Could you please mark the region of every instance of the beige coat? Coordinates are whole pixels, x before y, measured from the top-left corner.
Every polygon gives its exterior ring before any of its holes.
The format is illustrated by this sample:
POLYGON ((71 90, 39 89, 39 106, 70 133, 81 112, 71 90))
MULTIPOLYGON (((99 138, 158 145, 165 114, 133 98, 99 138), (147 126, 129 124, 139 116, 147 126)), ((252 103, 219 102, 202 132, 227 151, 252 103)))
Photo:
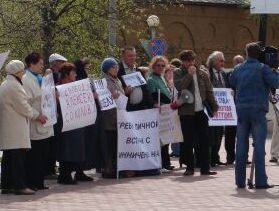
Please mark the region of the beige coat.
MULTIPOLYGON (((112 131, 117 130, 117 110, 118 109, 114 108, 113 109, 102 111, 103 115, 103 119, 105 128, 105 130, 109 130, 112 131)), ((118 78, 114 78, 106 74, 104 74, 104 78, 106 79, 108 88, 109 89, 111 93, 117 91, 122 94, 124 94, 124 91, 121 82, 118 78)))
MULTIPOLYGON (((27 71, 22 80, 24 89, 29 97, 28 101, 31 106, 35 110, 39 113, 41 113, 41 94, 42 96, 41 88, 38 82, 36 77, 31 73, 27 71)), ((50 137, 54 134, 53 130, 53 126, 44 127, 41 123, 37 121, 31 120, 30 123, 30 139, 33 140, 40 140, 45 139, 50 137)))
POLYGON ((30 142, 29 127, 29 119, 36 119, 39 115, 39 113, 33 109, 28 103, 27 99, 28 99, 27 95, 22 85, 18 82, 14 76, 8 75, 6 80, 2 84, 0 87, 0 149, 3 150, 14 149, 31 148, 30 142))

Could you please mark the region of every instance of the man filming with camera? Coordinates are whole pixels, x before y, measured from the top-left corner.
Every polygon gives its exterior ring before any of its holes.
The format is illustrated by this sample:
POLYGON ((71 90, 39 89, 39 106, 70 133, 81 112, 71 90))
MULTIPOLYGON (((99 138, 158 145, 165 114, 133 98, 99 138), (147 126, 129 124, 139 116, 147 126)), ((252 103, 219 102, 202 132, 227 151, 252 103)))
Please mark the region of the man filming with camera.
POLYGON ((268 112, 269 92, 272 87, 279 87, 279 74, 272 71, 270 67, 259 62, 261 51, 259 44, 255 43, 250 43, 246 45, 246 54, 247 58, 245 62, 235 67, 235 69, 230 78, 230 82, 232 86, 236 87, 236 105, 238 118, 237 131, 236 156, 235 178, 237 188, 246 188, 246 177, 247 141, 251 132, 253 140, 254 150, 255 174, 255 189, 263 189, 272 188, 273 186, 269 185, 267 181, 267 177, 265 169, 265 143, 267 135, 267 128, 266 113, 268 112))

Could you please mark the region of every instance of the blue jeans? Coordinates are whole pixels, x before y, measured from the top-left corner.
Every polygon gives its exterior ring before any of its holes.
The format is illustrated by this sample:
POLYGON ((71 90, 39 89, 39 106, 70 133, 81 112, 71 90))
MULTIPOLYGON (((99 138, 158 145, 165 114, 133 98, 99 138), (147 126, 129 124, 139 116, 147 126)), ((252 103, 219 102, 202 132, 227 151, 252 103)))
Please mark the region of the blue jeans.
POLYGON ((245 186, 246 176, 247 145, 248 146, 247 142, 249 139, 249 135, 251 131, 253 141, 254 148, 255 176, 255 186, 263 186, 267 185, 267 177, 265 169, 265 144, 267 132, 266 112, 261 110, 255 109, 240 109, 237 111, 238 117, 237 133, 236 152, 236 156, 235 177, 237 186, 245 186))

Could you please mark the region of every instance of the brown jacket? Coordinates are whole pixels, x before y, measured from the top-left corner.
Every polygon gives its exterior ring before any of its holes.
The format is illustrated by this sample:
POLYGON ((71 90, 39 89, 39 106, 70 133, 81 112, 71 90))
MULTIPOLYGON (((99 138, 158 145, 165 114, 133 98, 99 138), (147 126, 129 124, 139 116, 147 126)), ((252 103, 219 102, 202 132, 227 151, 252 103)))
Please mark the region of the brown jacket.
MULTIPOLYGON (((218 107, 217 103, 213 94, 213 88, 208 75, 205 71, 197 69, 197 78, 199 86, 200 94, 203 103, 207 100, 213 109, 214 112, 217 111, 218 107)), ((195 89, 194 83, 193 76, 187 73, 189 72, 183 67, 174 72, 174 84, 180 95, 181 90, 186 89, 188 89, 193 95, 194 97, 195 89)), ((194 115, 195 111, 195 104, 194 102, 191 104, 183 104, 180 108, 179 106, 178 113, 180 115, 194 115)))

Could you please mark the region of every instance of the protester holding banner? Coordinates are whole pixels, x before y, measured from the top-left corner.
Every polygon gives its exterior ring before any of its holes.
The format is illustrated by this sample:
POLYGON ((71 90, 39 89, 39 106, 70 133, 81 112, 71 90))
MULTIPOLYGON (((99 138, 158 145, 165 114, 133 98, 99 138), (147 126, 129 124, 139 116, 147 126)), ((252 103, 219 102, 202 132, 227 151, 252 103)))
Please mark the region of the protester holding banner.
MULTIPOLYGON (((95 123, 84 128, 85 154, 85 161, 79 168, 76 173, 75 178, 76 180, 81 181, 91 181, 94 179, 90 177, 86 175, 85 176, 84 170, 89 170, 93 168, 101 168, 101 159, 102 157, 100 148, 101 130, 100 123, 98 119, 102 115, 97 115, 97 121, 95 123)), ((88 78, 88 74, 90 69, 90 61, 87 59, 79 59, 74 62, 77 70, 76 72, 77 74, 77 80, 80 80, 88 78)), ((98 103, 96 102, 96 103, 98 107, 98 103)), ((99 111, 100 113, 100 108, 99 111)))
MULTIPOLYGON (((224 64, 225 60, 224 55, 221 51, 215 51, 211 54, 210 54, 207 60, 207 67, 209 71, 210 76, 210 80, 214 88, 228 88, 229 86, 226 74, 223 70, 224 68, 224 64)), ((226 129, 222 126, 211 126, 210 129, 210 133, 212 138, 211 157, 211 166, 214 167, 217 165, 225 165, 227 164, 220 161, 219 151, 221 146, 221 142, 224 134, 224 129, 226 129)))
POLYGON ((45 168, 47 161, 47 157, 49 145, 49 140, 54 136, 53 126, 44 126, 47 120, 47 116, 42 115, 41 104, 42 95, 41 86, 43 77, 42 74, 44 66, 43 57, 38 53, 34 52, 25 57, 25 62, 27 67, 26 72, 22 80, 24 89, 29 97, 28 101, 34 111, 35 110, 41 115, 39 120, 30 120, 30 128, 31 150, 27 154, 27 181, 29 187, 35 190, 48 189, 44 184, 45 168))
POLYGON ((31 147, 30 138, 29 121, 30 119, 40 121, 42 117, 39 112, 31 107, 28 102, 28 96, 23 88, 21 80, 25 72, 23 62, 16 60, 11 60, 6 66, 7 77, 5 81, 1 84, 0 89, 0 150, 3 150, 3 154, 1 164, 1 184, 2 194, 7 194, 12 193, 22 195, 28 195, 36 193, 27 187, 26 174, 26 166, 25 164, 27 152, 31 147))
MULTIPOLYGON (((54 136, 54 138, 50 140, 49 145, 49 150, 47 160, 48 161, 47 163, 45 172, 46 172, 47 179, 57 179, 56 168, 57 155, 57 151, 58 145, 57 147, 58 141, 57 139, 56 141, 56 136, 54 136)), ((55 85, 57 85, 59 81, 60 73, 61 66, 66 62, 67 62, 67 59, 63 56, 59 54, 55 53, 50 55, 49 60, 50 69, 47 69, 46 72, 52 72, 55 85)))
POLYGON ((182 106, 178 108, 178 113, 180 116, 184 142, 184 149, 181 149, 182 153, 182 159, 186 162, 187 168, 184 175, 193 175, 195 166, 194 157, 194 147, 195 149, 195 156, 198 152, 200 171, 202 175, 213 175, 217 173, 210 171, 209 158, 209 151, 208 122, 208 118, 205 113, 203 103, 207 102, 210 106, 213 113, 217 111, 218 106, 213 95, 213 89, 208 76, 206 72, 200 70, 195 67, 195 62, 196 54, 191 50, 185 50, 180 53, 180 58, 182 62, 182 67, 174 73, 174 83, 180 95, 182 90, 187 89, 194 95, 194 102, 190 104, 182 104, 182 106))
POLYGON ((121 50, 121 61, 119 64, 119 68, 118 77, 120 80, 125 91, 126 96, 128 96, 127 112, 128 111, 136 111, 145 109, 152 108, 151 101, 151 99, 145 85, 143 85, 136 87, 131 87, 126 85, 124 81, 122 76, 125 75, 137 72, 140 72, 143 77, 145 77, 145 74, 140 71, 136 66, 136 51, 134 47, 126 47, 121 50))
MULTIPOLYGON (((105 178, 116 178, 117 156, 117 111, 115 107, 111 109, 102 111, 103 118, 106 135, 106 139, 104 144, 106 149, 105 162, 105 166, 103 174, 105 178)), ((119 68, 117 61, 113 58, 107 58, 102 61, 101 68, 104 74, 104 78, 106 79, 108 89, 109 89, 114 99, 117 99, 121 94, 125 94, 121 82, 117 76, 119 68)))
MULTIPOLYGON (((165 57, 161 56, 155 56, 151 61, 150 65, 151 69, 151 72, 147 80, 147 89, 152 97, 153 101, 154 107, 160 107, 161 104, 166 104, 171 103, 171 97, 172 99, 171 93, 167 85, 167 83, 164 77, 164 73, 165 69, 168 64, 168 60, 165 57), (160 102, 158 102, 158 96, 160 93, 160 102)), ((162 164, 162 168, 167 170, 171 170, 175 167, 171 165, 169 153, 168 148, 169 150, 169 144, 168 144, 161 147, 162 164)))
MULTIPOLYGON (((171 94, 171 102, 176 101, 178 96, 178 92, 175 87, 174 85, 173 78, 173 73, 176 68, 176 67, 172 65, 168 65, 165 70, 164 77, 167 84, 169 90, 171 94)), ((170 156, 177 157, 179 157, 180 151, 180 143, 172 143, 171 146, 172 152, 170 156)), ((177 62, 177 60, 174 61, 177 62)))
POLYGON ((269 91, 271 87, 275 88, 279 87, 279 74, 271 70, 268 66, 261 63, 257 60, 260 58, 261 50, 260 46, 256 43, 250 43, 246 45, 247 60, 242 64, 236 66, 230 78, 230 82, 236 89, 236 106, 238 118, 237 131, 236 154, 235 181, 237 188, 246 188, 246 170, 247 148, 247 141, 251 132, 252 132, 254 149, 255 175, 255 187, 259 189, 265 189, 273 187, 268 184, 265 166, 265 144, 267 133, 267 127, 266 114, 268 110, 269 91))
MULTIPOLYGON (((64 132, 62 132, 63 124, 62 114, 60 105, 58 102, 57 108, 58 114, 58 118, 57 123, 55 127, 56 132, 55 133, 56 139, 58 143, 58 160, 60 165, 59 170, 58 183, 63 184, 75 184, 78 182, 72 178, 71 173, 76 170, 81 166, 85 159, 84 133, 84 129, 82 128, 72 130, 64 132)), ((76 68, 74 64, 66 63, 61 66, 60 72, 60 76, 59 85, 61 85, 73 82, 76 80, 76 68)))

